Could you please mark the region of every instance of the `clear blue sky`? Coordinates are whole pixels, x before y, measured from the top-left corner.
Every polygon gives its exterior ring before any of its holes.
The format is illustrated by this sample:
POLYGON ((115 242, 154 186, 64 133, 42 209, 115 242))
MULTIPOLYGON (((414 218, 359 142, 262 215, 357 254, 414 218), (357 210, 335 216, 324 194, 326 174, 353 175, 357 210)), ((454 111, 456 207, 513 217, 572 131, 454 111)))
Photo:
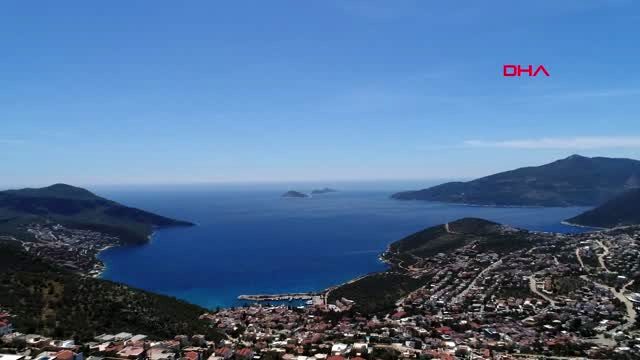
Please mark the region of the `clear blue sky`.
POLYGON ((380 1, 332 0, 310 1, 43 1, 9 0, 0 2, 0 156, 2 185, 28 186, 59 182, 82 184, 177 183, 216 181, 257 181, 468 178, 520 166, 545 163, 573 153, 640 158, 640 2, 631 0, 461 1, 380 1), (544 64, 551 74, 549 78, 502 78, 502 64, 544 64))

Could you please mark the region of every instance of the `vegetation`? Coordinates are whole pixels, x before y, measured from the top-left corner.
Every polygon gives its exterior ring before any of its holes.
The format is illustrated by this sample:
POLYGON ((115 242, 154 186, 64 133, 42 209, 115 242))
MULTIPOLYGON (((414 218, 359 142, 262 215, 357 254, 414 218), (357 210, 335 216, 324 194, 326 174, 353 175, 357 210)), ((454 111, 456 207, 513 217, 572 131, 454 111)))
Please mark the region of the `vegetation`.
POLYGON ((574 155, 567 158, 537 167, 527 167, 500 173, 467 182, 450 182, 422 190, 397 193, 391 197, 402 200, 423 200, 486 205, 554 206, 588 206, 597 205, 616 196, 627 189, 640 186, 640 161, 629 159, 619 159, 598 157, 590 158, 574 155))
POLYGON ((355 309, 368 314, 383 312, 393 309, 395 303, 398 299, 419 288, 424 282, 419 279, 413 278, 407 275, 386 272, 371 275, 360 279, 354 282, 346 284, 332 291, 329 297, 329 302, 332 303, 343 298, 355 301, 355 309))
POLYGON ((444 253, 452 251, 473 241, 478 242, 478 249, 484 251, 489 250, 499 252, 511 251, 528 245, 526 231, 506 228, 499 224, 486 220, 474 218, 464 218, 448 224, 448 232, 445 225, 431 227, 413 234, 390 245, 390 251, 396 259, 406 258, 408 254, 422 257, 434 255, 440 252, 444 253))
POLYGON ((24 224, 54 221, 72 228, 93 230, 117 236, 125 243, 145 243, 155 227, 178 226, 191 226, 191 223, 176 220, 122 205, 95 195, 87 190, 63 184, 58 184, 43 188, 0 191, 0 234, 5 234, 27 241, 32 239, 32 235, 24 230, 24 224))
POLYGON ((197 318, 207 310, 200 307, 176 299, 139 290, 111 282, 73 274, 26 253, 21 248, 18 242, 6 241, 0 243, 0 305, 9 309, 17 317, 13 320, 19 332, 39 333, 60 338, 64 337, 88 340, 101 333, 129 332, 146 334, 154 338, 170 338, 178 334, 203 334, 212 339, 220 339, 220 334, 204 322, 197 318))
POLYGON ((585 212, 577 216, 567 220, 568 222, 580 225, 594 227, 608 228, 631 225, 640 224, 640 188, 637 188, 627 191, 620 195, 591 210, 585 212))
MULTIPOLYGON (((418 259, 435 255, 440 252, 446 253, 473 242, 479 251, 494 251, 498 253, 504 253, 530 245, 536 239, 526 231, 509 228, 490 221, 474 218, 464 218, 444 225, 434 226, 413 234, 390 245, 389 250, 383 257, 392 265, 392 270, 382 273, 371 275, 354 282, 346 284, 332 291, 329 298, 330 303, 340 299, 345 298, 356 302, 355 310, 369 314, 392 310, 398 299, 426 284, 426 278, 415 278, 402 273, 402 269, 414 264, 418 259)), ((516 288, 512 289, 502 289, 500 295, 507 296, 529 292, 528 288, 516 288)))
POLYGON ((559 295, 566 295, 576 291, 584 287, 590 287, 592 286, 590 282, 584 280, 578 276, 567 276, 554 279, 554 291, 559 295))

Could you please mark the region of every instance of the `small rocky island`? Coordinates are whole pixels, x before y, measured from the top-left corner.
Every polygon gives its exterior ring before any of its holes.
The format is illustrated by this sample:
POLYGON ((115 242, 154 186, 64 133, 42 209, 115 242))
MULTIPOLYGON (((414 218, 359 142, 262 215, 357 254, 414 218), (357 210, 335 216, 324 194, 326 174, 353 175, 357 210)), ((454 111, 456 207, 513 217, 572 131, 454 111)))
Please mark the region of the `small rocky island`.
POLYGON ((308 198, 309 196, 310 195, 297 191, 292 190, 285 192, 282 196, 282 197, 291 198, 308 198))
POLYGON ((322 189, 316 189, 311 192, 312 195, 317 195, 330 193, 337 192, 337 190, 326 187, 322 189))

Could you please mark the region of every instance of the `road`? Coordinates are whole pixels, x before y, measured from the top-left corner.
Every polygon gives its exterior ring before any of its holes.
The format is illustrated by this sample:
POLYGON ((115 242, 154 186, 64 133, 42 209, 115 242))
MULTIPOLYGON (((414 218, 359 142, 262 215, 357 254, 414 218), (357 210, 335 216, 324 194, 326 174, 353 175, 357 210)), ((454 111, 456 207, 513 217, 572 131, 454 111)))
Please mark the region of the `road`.
POLYGON ((596 241, 600 247, 604 248, 604 252, 598 256, 598 260, 600 264, 600 265, 605 271, 605 272, 609 273, 611 272, 606 266, 604 259, 605 256, 609 255, 609 250, 607 246, 605 246, 603 242, 599 240, 596 240, 596 241))
POLYGON ((481 271, 466 288, 453 298, 453 303, 459 303, 466 295, 471 288, 475 287, 477 281, 486 273, 490 271, 496 267, 502 264, 502 259, 499 259, 499 260, 493 263, 481 271))
POLYGON ((616 292, 614 288, 614 295, 625 304, 625 306, 629 320, 622 328, 625 329, 629 328, 633 326, 637 320, 637 313, 635 309, 634 305, 624 294, 626 288, 634 283, 634 280, 627 283, 621 288, 620 292, 616 292))
POLYGON ((537 289, 536 284, 535 278, 535 274, 528 277, 529 279, 529 285, 530 291, 547 301, 552 305, 550 306, 555 306, 555 301, 546 295, 542 293, 537 289))
MULTIPOLYGON (((637 313, 632 302, 623 295, 627 287, 633 284, 633 280, 627 283, 618 291, 612 287, 598 282, 590 278, 585 274, 580 277, 584 280, 592 282, 596 286, 607 289, 619 300, 625 305, 626 313, 626 323, 612 330, 612 332, 616 331, 620 329, 625 329, 633 326, 637 320, 637 313)), ((610 252, 608 247, 600 240, 596 240, 596 242, 604 251, 602 254, 598 255, 598 261, 601 268, 608 273, 612 272, 607 267, 604 259, 610 252)), ((579 246, 576 250, 576 256, 583 270, 585 269, 579 251, 579 246)))
POLYGON ((585 267, 580 254, 580 247, 577 247, 575 251, 576 256, 582 270, 585 271, 585 267))
POLYGON ((444 226, 447 233, 452 234, 458 234, 458 233, 451 230, 449 224, 450 223, 445 223, 444 226))
POLYGON ((626 320, 625 324, 611 330, 612 333, 619 330, 623 330, 629 328, 633 326, 637 320, 637 313, 634 307, 632 302, 623 295, 626 290, 626 288, 634 283, 634 279, 623 286, 619 292, 614 288, 604 284, 595 281, 591 279, 586 275, 582 275, 581 278, 584 280, 592 282, 595 285, 599 287, 608 289, 614 296, 624 304, 626 309, 627 315, 625 316, 626 320))

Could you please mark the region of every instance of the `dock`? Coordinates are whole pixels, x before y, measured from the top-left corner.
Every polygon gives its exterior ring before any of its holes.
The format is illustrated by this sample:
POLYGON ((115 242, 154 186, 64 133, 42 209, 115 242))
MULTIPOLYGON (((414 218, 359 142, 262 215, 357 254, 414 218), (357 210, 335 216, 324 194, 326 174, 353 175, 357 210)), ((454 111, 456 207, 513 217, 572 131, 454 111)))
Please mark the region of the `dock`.
POLYGON ((320 305, 324 304, 323 293, 313 292, 307 292, 303 293, 296 293, 274 294, 243 295, 238 296, 238 300, 253 301, 257 302, 280 301, 307 300, 312 300, 314 305, 320 305))

